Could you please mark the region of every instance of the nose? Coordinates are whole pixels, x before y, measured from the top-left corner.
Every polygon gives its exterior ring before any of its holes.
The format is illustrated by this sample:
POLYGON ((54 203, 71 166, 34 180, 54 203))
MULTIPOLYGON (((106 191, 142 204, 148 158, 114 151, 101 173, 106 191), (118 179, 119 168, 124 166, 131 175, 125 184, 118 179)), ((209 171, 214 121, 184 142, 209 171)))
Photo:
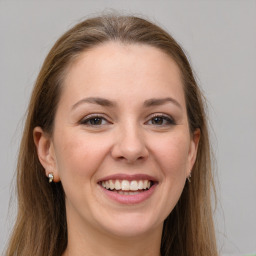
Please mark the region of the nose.
POLYGON ((143 133, 140 129, 140 128, 135 125, 131 124, 130 124, 125 127, 119 127, 118 132, 115 136, 114 142, 115 141, 111 154, 114 159, 126 161, 128 163, 133 163, 140 160, 140 161, 145 160, 148 156, 149 153, 147 148, 143 134, 143 133))

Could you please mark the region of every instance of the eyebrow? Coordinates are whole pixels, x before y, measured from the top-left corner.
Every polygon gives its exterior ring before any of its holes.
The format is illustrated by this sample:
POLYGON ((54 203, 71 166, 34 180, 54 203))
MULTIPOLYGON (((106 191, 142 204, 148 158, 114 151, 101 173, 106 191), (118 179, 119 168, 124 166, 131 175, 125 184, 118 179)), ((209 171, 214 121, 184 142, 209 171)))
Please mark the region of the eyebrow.
POLYGON ((85 98, 79 101, 72 106, 72 110, 73 110, 79 106, 80 105, 84 103, 90 103, 100 105, 102 106, 113 107, 117 104, 115 103, 114 102, 104 98, 96 97, 88 97, 90 98, 85 98))
POLYGON ((167 98, 155 98, 149 99, 144 102, 144 106, 146 107, 157 106, 165 104, 169 102, 173 103, 174 104, 178 107, 182 109, 182 107, 179 102, 174 99, 170 97, 165 97, 167 98))
MULTIPOLYGON (((80 100, 72 106, 72 111, 80 105, 86 103, 96 104, 101 106, 112 107, 116 106, 116 103, 107 99, 98 97, 89 97, 80 100)), ((166 98, 154 98, 144 101, 143 105, 146 107, 159 106, 170 102, 182 109, 181 105, 175 99, 168 97, 166 98)))

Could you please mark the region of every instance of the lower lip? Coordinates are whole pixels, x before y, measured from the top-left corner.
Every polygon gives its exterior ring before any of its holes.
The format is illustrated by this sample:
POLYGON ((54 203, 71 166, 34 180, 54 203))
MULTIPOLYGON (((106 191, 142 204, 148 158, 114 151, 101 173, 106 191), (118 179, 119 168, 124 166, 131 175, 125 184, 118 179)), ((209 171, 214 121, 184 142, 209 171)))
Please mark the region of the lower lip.
MULTIPOLYGON (((143 202, 152 196, 153 192, 154 192, 157 185, 158 184, 155 184, 151 186, 150 189, 144 191, 134 195, 123 195, 116 192, 112 192, 104 188, 100 185, 99 185, 107 197, 122 204, 138 204, 143 202)), ((133 191, 131 192, 136 192, 134 191, 133 191)))

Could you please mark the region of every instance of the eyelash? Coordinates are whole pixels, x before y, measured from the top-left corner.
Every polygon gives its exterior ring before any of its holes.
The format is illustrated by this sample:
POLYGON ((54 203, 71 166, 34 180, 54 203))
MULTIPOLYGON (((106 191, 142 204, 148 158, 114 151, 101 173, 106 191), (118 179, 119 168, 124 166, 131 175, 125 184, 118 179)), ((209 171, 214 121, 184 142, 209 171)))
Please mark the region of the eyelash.
POLYGON ((84 118, 80 121, 80 124, 90 126, 99 126, 104 125, 106 124, 102 124, 103 119, 106 123, 111 123, 105 118, 101 116, 103 115, 93 114, 91 115, 89 115, 84 118), (100 120, 101 123, 99 124, 94 124, 88 122, 95 120, 93 121, 95 121, 96 119, 100 120))
POLYGON ((175 120, 171 117, 167 115, 159 114, 154 114, 154 115, 150 117, 149 121, 146 122, 147 124, 150 121, 153 121, 153 119, 159 118, 164 122, 166 123, 164 124, 153 124, 151 125, 158 126, 163 126, 176 125, 176 124, 175 120))
MULTIPOLYGON (((108 123, 111 124, 107 119, 98 114, 93 114, 87 116, 80 121, 80 124, 90 126, 100 126, 105 125, 108 123), (101 123, 97 124, 93 124, 89 122, 95 122, 93 121, 99 122, 98 121, 101 123), (102 124, 102 121, 105 121, 106 123, 102 124)), ((149 124, 150 120, 152 122, 152 121, 157 118, 161 120, 161 121, 166 123, 162 124, 164 123, 158 124, 153 124, 151 125, 158 126, 163 126, 176 125, 176 124, 175 120, 171 117, 166 115, 160 114, 154 114, 154 115, 150 117, 150 119, 144 124, 149 124)))

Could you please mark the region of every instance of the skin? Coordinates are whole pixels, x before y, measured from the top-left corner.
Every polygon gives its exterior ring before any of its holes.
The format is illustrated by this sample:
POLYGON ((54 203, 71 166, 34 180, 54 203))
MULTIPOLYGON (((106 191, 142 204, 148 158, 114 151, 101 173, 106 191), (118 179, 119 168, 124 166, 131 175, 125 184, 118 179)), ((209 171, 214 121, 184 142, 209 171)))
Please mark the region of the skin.
POLYGON ((34 138, 40 160, 45 169, 47 176, 51 171, 54 175, 54 182, 61 181, 66 195, 66 206, 68 230, 68 245, 64 255, 160 255, 160 247, 163 222, 175 206, 182 192, 186 179, 189 175, 195 161, 200 132, 196 131, 191 135, 189 128, 182 82, 178 66, 171 58, 160 50, 147 45, 123 44, 116 42, 110 42, 96 47, 89 51, 83 53, 69 69, 64 84, 62 93, 56 114, 53 133, 51 137, 39 127, 34 128, 34 138), (145 201, 135 204, 122 204, 111 199, 103 192, 101 187, 97 182, 105 176, 116 174, 145 174, 153 176, 157 181, 157 185, 151 196, 145 201), (86 101, 90 97, 104 98, 111 102, 112 106, 106 106, 92 100, 86 101), (170 99, 153 104, 144 105, 153 99, 166 99, 170 99), (98 118, 95 125, 94 115, 98 118), (158 118, 154 119, 155 114, 158 118))

